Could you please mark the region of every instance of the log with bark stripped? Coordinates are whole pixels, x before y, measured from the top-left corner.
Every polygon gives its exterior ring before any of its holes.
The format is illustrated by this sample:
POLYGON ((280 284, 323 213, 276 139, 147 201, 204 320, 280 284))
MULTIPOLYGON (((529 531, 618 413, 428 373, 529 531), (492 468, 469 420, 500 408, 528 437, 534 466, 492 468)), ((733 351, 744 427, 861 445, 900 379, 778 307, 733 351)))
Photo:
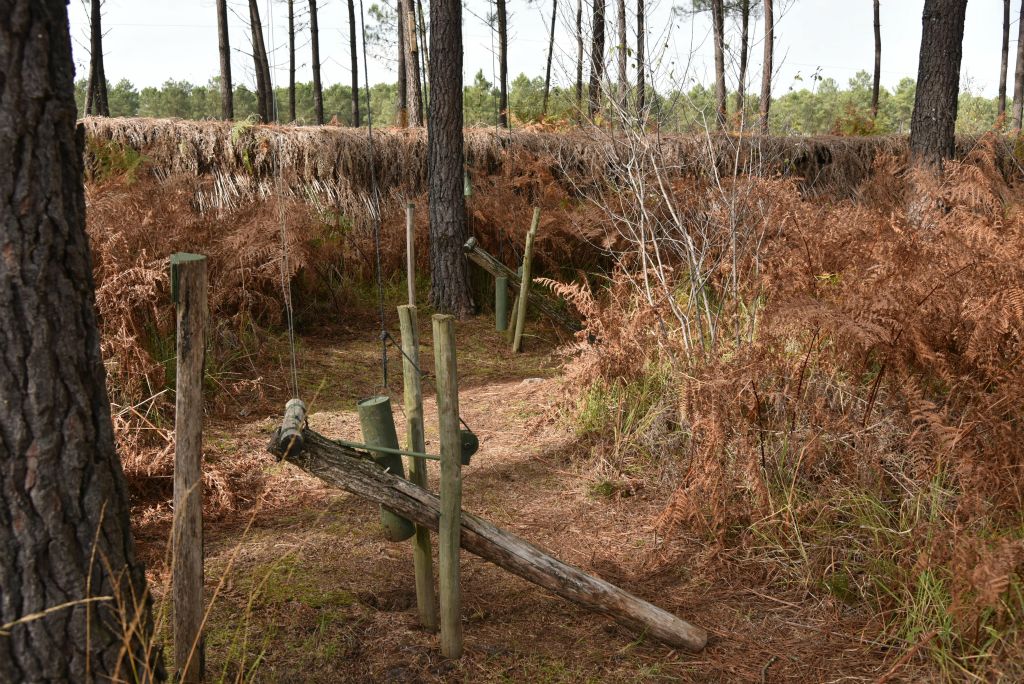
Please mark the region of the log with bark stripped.
MULTIPOLYGON (((554 558, 538 547, 478 517, 462 511, 461 547, 506 570, 584 607, 607 615, 623 625, 673 647, 695 652, 702 650, 708 638, 705 631, 605 581, 587 574, 554 558)), ((336 443, 307 428, 303 433, 302 449, 283 453, 276 436, 271 442, 269 451, 329 484, 381 505, 416 523, 437 531, 441 504, 438 497, 406 480, 386 472, 371 461, 368 453, 336 443)))

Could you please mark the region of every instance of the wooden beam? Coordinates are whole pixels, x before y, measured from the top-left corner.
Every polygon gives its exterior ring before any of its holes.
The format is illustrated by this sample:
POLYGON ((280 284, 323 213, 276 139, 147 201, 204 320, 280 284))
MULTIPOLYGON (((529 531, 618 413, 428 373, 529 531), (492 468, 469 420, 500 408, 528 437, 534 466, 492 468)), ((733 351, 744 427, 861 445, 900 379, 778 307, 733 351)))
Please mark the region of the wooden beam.
MULTIPOLYGON (((605 614, 626 627, 676 648, 697 652, 703 649, 708 638, 705 631, 609 583, 559 561, 540 548, 466 511, 461 511, 460 547, 510 572, 588 609, 605 614)), ((438 497, 406 480, 393 476, 366 459, 366 455, 352 448, 341 446, 307 428, 303 433, 303 449, 284 454, 276 436, 271 442, 270 451, 330 485, 383 505, 418 524, 437 530, 441 516, 441 502, 438 497)))
MULTIPOLYGON (((521 290, 521 279, 517 273, 495 258, 478 245, 476 238, 472 237, 467 240, 463 248, 468 258, 495 277, 505 276, 513 290, 521 290)), ((530 302, 554 322, 572 333, 583 329, 581 322, 564 310, 558 300, 534 289, 530 294, 530 302)))
POLYGON ((527 235, 524 253, 519 299, 520 305, 517 315, 512 347, 513 353, 518 353, 521 349, 521 343, 525 328, 526 316, 528 308, 532 268, 533 246, 540 219, 540 208, 535 206, 530 228, 527 235))

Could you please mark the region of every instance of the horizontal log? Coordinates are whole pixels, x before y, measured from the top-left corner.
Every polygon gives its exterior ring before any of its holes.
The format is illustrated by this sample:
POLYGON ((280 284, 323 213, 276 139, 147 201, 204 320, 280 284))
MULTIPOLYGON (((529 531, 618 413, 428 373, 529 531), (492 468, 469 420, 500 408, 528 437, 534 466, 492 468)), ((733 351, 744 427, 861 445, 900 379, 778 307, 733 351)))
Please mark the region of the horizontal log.
MULTIPOLYGON (((518 292, 521 288, 521 280, 518 274, 500 261, 481 248, 474 237, 470 237, 463 247, 468 258, 495 277, 506 277, 508 285, 518 292)), ((583 329, 582 323, 562 309, 558 301, 532 288, 529 293, 529 301, 554 322, 571 332, 577 332, 583 329)))
MULTIPOLYGON (((463 548, 516 575, 591 610, 602 613, 636 632, 647 635, 672 647, 697 652, 703 649, 708 638, 705 631, 605 581, 559 561, 540 548, 472 514, 462 511, 461 544, 463 548)), ((336 443, 307 428, 303 433, 303 450, 283 453, 276 436, 270 444, 269 451, 329 484, 381 505, 420 525, 437 531, 440 513, 440 501, 438 497, 406 480, 390 474, 369 460, 366 453, 336 443)))

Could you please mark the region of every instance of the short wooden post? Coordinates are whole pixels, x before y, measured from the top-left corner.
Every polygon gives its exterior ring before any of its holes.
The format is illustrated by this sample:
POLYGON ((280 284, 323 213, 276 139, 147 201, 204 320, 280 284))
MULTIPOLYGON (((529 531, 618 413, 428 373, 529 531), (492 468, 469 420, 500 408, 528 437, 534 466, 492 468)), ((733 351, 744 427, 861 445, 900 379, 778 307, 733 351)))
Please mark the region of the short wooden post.
POLYGON ((507 330, 508 318, 508 278, 505 276, 497 276, 495 279, 495 319, 496 331, 501 332, 507 330))
MULTIPOLYGON (((380 395, 357 402, 357 408, 363 439, 370 449, 375 462, 396 476, 405 478, 402 457, 394 453, 372 451, 373 446, 394 450, 399 446, 390 399, 387 395, 380 395)), ((413 524, 404 518, 381 506, 380 511, 380 519, 385 538, 394 542, 403 541, 413 536, 415 531, 413 524)))
POLYGON ((432 316, 440 441, 441 465, 439 536, 439 558, 441 630, 441 653, 447 658, 460 658, 463 650, 462 636, 459 553, 461 522, 461 492, 462 486, 458 391, 454 317, 440 314, 432 316))
POLYGON ((415 255, 414 211, 415 207, 414 203, 410 202, 406 204, 406 235, 407 247, 406 251, 407 277, 408 304, 412 306, 416 305, 415 255))
MULTIPOLYGON (((512 296, 512 305, 510 309, 510 314, 505 333, 506 343, 510 345, 513 343, 516 326, 518 318, 519 302, 518 291, 512 296)), ((519 266, 516 272, 517 282, 521 283, 523 270, 522 266, 519 266)))
MULTIPOLYGON (((421 385, 417 313, 416 306, 398 306, 403 357, 404 408, 407 420, 407 450, 425 453, 424 423, 421 385)), ((438 626, 430 535, 429 529, 421 525, 416 525, 414 543, 414 559, 415 581, 419 618, 422 626, 435 631, 438 626)), ((424 458, 412 457, 409 462, 409 480, 424 489, 428 488, 426 462, 424 458)))
POLYGON ((526 314, 528 306, 528 297, 531 279, 531 272, 533 248, 536 233, 539 225, 540 215, 540 208, 535 206, 531 226, 527 235, 523 263, 523 274, 521 279, 519 299, 519 307, 512 350, 515 354, 520 351, 523 332, 525 326, 526 314))
POLYGON ((204 376, 207 311, 207 261, 204 255, 177 253, 171 256, 171 289, 176 308, 177 333, 176 374, 175 455, 173 482, 172 571, 173 631, 177 681, 188 683, 199 682, 204 678, 205 656, 202 634, 204 571, 202 500, 202 388, 204 376))

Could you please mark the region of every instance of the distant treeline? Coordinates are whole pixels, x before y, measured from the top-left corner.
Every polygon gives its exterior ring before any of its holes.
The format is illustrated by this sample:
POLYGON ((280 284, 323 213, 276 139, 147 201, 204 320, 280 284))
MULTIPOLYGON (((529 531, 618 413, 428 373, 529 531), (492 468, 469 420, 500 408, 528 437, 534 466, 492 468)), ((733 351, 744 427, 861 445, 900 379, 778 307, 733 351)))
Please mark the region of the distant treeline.
MULTIPOLYGON (((871 118, 871 76, 864 70, 848 81, 845 90, 832 78, 811 77, 812 88, 793 89, 773 101, 771 123, 773 134, 832 135, 908 133, 916 88, 914 79, 905 78, 891 91, 881 88, 877 119, 871 118)), ((149 87, 138 90, 130 81, 122 80, 108 87, 111 116, 174 117, 188 119, 214 119, 220 116, 219 78, 215 77, 203 86, 169 79, 161 88, 149 87)), ((687 91, 680 90, 649 95, 650 109, 649 119, 666 131, 687 132, 714 125, 714 89, 697 83, 687 91)), ((523 73, 510 84, 509 105, 512 120, 519 125, 538 123, 541 117, 544 85, 543 78, 529 78, 523 73)), ((466 126, 496 125, 498 90, 478 71, 473 83, 463 89, 466 126)), ((959 133, 980 133, 997 125, 997 99, 974 95, 967 89, 960 94, 957 127, 959 133)), ((362 96, 362 111, 372 109, 374 125, 392 125, 396 119, 397 84, 377 84, 370 89, 368 106, 366 90, 362 96)), ((351 87, 335 84, 323 89, 325 119, 335 118, 340 125, 351 125, 351 87)), ((576 117, 575 89, 554 87, 550 95, 548 122, 573 122, 576 117)), ((314 121, 312 83, 296 84, 296 120, 301 123, 314 121)), ((242 84, 234 89, 235 118, 242 119, 256 113, 256 94, 242 84)), ((757 97, 746 97, 743 117, 752 126, 757 119, 757 97)), ((287 88, 277 88, 276 93, 281 120, 286 117, 288 98, 287 88)), ((86 81, 75 83, 80 112, 84 110, 86 81)), ((730 114, 736 124, 739 119, 735 94, 729 97, 730 114)))

